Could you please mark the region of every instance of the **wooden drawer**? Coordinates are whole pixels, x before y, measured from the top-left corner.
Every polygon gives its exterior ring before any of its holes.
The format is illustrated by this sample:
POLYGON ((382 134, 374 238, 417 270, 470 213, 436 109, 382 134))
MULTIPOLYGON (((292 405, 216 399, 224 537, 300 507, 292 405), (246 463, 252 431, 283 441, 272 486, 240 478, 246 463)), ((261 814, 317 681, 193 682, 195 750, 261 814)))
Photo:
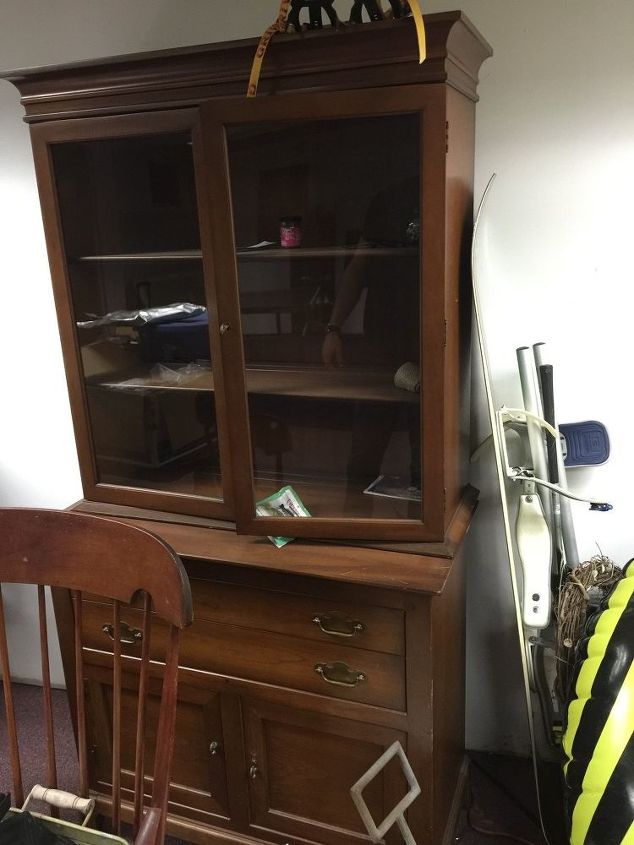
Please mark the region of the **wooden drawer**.
POLYGON ((404 654, 404 612, 398 609, 336 601, 300 594, 293 594, 246 587, 225 582, 191 579, 195 620, 207 620, 285 634, 326 643, 340 643, 351 647, 393 654, 404 654))
MULTIPOLYGON (((366 703, 401 711, 405 709, 404 659, 400 656, 351 647, 338 641, 319 642, 256 629, 198 619, 192 626, 184 631, 181 643, 180 665, 184 667, 366 703)), ((112 640, 102 627, 111 623, 111 609, 107 604, 85 601, 83 615, 85 647, 111 653, 112 640)), ((166 628, 159 624, 153 626, 151 652, 154 659, 160 659, 164 653, 166 628)), ((133 629, 141 629, 141 611, 129 608, 121 608, 121 621, 133 629)), ((138 641, 134 645, 122 645, 123 654, 140 656, 141 646, 138 641)))

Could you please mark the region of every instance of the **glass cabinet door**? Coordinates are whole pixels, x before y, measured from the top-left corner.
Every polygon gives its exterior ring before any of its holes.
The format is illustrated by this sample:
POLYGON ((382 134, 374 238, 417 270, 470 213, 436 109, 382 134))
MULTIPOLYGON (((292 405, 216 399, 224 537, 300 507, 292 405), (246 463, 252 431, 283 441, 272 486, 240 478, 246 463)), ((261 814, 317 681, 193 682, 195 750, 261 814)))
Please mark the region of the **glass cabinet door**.
POLYGON ((192 131, 181 126, 147 135, 147 118, 143 132, 130 132, 133 119, 127 119, 121 135, 112 126, 106 136, 48 141, 58 213, 65 253, 66 286, 81 374, 81 383, 95 484, 117 497, 116 489, 128 491, 124 503, 162 505, 166 509, 209 513, 204 503, 223 500, 219 439, 210 344, 208 301, 204 281, 192 131), (169 500, 152 498, 152 493, 172 495, 169 500))
MULTIPOLYGON (((371 522, 422 521, 421 308, 421 149, 421 110, 381 113, 380 106, 368 114, 311 116, 310 98, 306 98, 300 119, 270 119, 270 103, 257 103, 256 120, 221 120, 232 220, 233 265, 237 278, 239 321, 245 371, 246 405, 251 449, 252 507, 258 502, 257 515, 244 530, 270 529, 272 516, 289 516, 294 503, 269 498, 289 485, 312 517, 313 527, 301 526, 295 536, 328 536, 325 525, 339 520, 339 536, 363 536, 371 522)), ((298 529, 286 519, 281 535, 298 529)))

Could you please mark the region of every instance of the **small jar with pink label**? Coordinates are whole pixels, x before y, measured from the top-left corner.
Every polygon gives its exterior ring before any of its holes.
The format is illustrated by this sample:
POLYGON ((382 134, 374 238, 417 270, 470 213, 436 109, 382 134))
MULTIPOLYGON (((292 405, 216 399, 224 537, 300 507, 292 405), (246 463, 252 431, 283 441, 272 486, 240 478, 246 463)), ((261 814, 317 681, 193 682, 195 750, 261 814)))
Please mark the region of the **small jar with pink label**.
POLYGON ((280 219, 280 244, 282 248, 296 248, 301 246, 302 240, 302 218, 299 216, 287 216, 280 219))

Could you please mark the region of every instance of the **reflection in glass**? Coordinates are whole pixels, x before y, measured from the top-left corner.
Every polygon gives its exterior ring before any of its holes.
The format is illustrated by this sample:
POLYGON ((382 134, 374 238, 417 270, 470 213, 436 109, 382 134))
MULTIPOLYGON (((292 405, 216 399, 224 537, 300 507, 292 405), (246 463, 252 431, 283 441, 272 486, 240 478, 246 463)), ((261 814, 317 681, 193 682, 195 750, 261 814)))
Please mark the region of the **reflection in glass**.
POLYGON ((257 498, 265 497, 286 483, 294 486, 313 516, 420 517, 421 461, 420 383, 419 115, 232 126, 227 129, 241 313, 257 498), (301 228, 294 242, 288 240, 289 221, 301 228))
POLYGON ((206 304, 203 280, 191 140, 187 133, 55 144, 52 149, 74 314, 80 348, 98 482, 221 498, 220 470, 206 304))

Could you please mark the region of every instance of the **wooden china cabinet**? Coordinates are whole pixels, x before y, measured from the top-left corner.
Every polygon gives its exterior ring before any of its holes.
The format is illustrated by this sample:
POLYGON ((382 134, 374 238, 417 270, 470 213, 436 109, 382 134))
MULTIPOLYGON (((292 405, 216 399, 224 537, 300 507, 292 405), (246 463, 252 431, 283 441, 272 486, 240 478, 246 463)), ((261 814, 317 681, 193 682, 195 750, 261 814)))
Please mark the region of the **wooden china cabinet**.
MULTIPOLYGON (((3 74, 20 89, 31 133, 85 496, 74 508, 142 523, 166 539, 182 555, 192 581, 196 622, 184 635, 169 832, 195 843, 320 843, 332 845, 368 840, 349 796, 350 785, 397 739, 405 748, 423 789, 407 816, 418 845, 435 845, 451 834, 463 765, 463 555, 459 552, 476 503, 466 480, 469 296, 466 270, 471 220, 477 71, 491 49, 460 12, 427 16, 428 59, 419 66, 413 21, 402 20, 281 36, 269 48, 257 99, 245 98, 255 39, 3 74), (256 514, 256 503, 289 484, 301 498, 311 518, 256 514), (277 549, 266 535, 298 538, 277 549)), ((105 606, 89 597, 84 610, 87 643, 85 683, 92 732, 91 771, 95 792, 107 797, 109 776, 102 763, 111 725, 106 670, 112 657, 105 606)), ((377 822, 406 791, 400 772, 389 769, 367 788, 366 798, 377 822)), ((133 610, 125 619, 126 684, 131 701, 136 688, 137 620, 133 610)), ((63 592, 55 600, 69 683, 73 684, 67 626, 71 609, 63 592)))

